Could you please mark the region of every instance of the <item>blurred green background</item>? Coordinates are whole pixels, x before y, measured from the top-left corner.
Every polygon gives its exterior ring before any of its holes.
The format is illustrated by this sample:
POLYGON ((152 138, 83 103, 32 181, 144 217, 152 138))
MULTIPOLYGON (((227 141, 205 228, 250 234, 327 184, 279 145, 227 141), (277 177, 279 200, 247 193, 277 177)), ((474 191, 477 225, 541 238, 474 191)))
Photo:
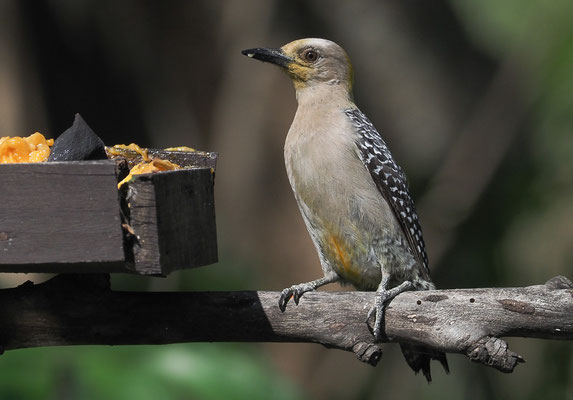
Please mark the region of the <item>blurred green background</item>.
MULTIPOLYGON (((28 135, 37 130, 53 138, 70 126, 77 111, 108 144, 135 142, 150 147, 185 145, 220 153, 216 181, 216 198, 220 263, 161 279, 113 276, 113 287, 119 290, 275 290, 320 276, 319 262, 294 202, 283 166, 282 145, 297 105, 290 81, 275 68, 241 57, 241 49, 262 46, 276 47, 301 37, 325 37, 344 46, 355 64, 355 101, 379 129, 408 175, 426 238, 434 281, 441 288, 531 285, 542 283, 556 275, 573 275, 573 1, 546 2, 522 0, 445 1, 307 0, 192 1, 0 0, 0 136, 28 135)), ((431 386, 412 374, 395 345, 388 345, 380 365, 374 369, 357 361, 353 355, 308 344, 191 344, 167 346, 50 348, 10 351, 0 357, 0 399, 252 399, 281 398, 352 399, 405 398, 426 399, 573 398, 571 343, 510 338, 510 346, 529 361, 508 376, 474 363, 459 355, 450 355, 451 376, 435 367, 431 386)), ((42 281, 43 275, 2 275, 1 286, 11 287, 27 279, 42 281)))

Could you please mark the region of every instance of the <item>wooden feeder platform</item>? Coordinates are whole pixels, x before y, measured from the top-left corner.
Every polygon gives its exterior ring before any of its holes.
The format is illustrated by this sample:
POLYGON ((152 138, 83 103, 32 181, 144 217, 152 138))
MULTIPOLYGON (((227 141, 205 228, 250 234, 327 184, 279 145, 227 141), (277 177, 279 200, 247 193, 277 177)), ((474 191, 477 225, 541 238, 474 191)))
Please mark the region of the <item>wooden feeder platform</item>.
POLYGON ((214 176, 217 154, 206 152, 182 152, 149 149, 149 156, 162 158, 180 165, 186 169, 138 175, 118 189, 118 182, 128 173, 127 165, 140 161, 141 157, 132 150, 108 160, 94 161, 0 164, 0 272, 47 273, 101 273, 122 272, 149 275, 166 275, 175 270, 211 264, 217 262, 217 247, 214 202, 214 176))

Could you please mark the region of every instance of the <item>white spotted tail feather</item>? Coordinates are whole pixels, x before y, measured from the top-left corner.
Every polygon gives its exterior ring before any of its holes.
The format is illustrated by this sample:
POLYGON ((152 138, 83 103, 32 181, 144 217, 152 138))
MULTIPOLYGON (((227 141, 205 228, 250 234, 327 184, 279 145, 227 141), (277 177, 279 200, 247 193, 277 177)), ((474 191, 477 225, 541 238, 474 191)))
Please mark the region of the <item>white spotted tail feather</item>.
POLYGON ((360 110, 353 108, 344 111, 358 131, 360 138, 356 144, 359 150, 359 156, 369 171, 379 191, 390 206, 400 225, 407 239, 412 252, 416 260, 429 276, 429 265, 424 242, 420 225, 413 201, 409 195, 406 176, 400 167, 394 160, 389 150, 381 136, 370 121, 360 110))

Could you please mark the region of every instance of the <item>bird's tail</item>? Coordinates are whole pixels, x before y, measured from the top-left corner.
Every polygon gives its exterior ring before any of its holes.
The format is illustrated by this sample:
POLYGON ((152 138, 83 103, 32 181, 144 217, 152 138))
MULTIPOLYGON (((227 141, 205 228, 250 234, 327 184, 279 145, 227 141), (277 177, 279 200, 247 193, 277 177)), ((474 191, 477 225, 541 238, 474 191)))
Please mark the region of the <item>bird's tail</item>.
POLYGON ((445 353, 441 352, 418 345, 406 344, 400 344, 404 356, 406 361, 416 374, 421 370, 428 382, 431 382, 430 360, 438 360, 442 365, 446 373, 449 373, 449 368, 445 353))

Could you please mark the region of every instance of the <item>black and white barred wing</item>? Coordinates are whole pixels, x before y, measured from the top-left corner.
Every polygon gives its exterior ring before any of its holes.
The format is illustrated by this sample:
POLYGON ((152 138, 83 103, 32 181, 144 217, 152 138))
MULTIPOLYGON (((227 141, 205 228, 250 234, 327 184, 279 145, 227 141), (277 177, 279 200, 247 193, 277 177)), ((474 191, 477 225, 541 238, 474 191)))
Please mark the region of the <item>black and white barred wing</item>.
POLYGON ((427 255, 420 225, 414 204, 409 194, 406 177, 402 170, 394 160, 384 141, 373 125, 359 109, 349 109, 345 111, 359 133, 360 137, 356 144, 362 161, 370 173, 376 185, 383 197, 389 204, 401 227, 418 262, 429 272, 429 268, 427 255))

